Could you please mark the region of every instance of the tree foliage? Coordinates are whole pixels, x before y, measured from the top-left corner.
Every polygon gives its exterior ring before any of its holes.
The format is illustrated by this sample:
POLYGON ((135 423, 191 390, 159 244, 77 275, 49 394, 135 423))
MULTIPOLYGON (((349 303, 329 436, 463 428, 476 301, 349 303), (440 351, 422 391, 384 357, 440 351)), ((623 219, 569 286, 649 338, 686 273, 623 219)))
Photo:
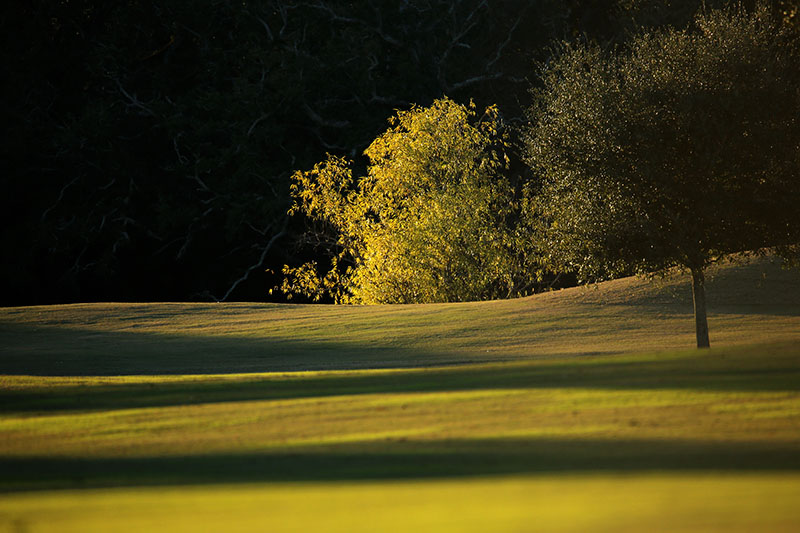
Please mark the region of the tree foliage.
POLYGON ((497 109, 490 106, 479 116, 473 103, 466 107, 445 98, 426 108, 417 107, 399 112, 390 122, 392 126, 364 151, 370 162, 366 174, 354 180, 350 162, 332 155, 309 171, 294 174, 292 189, 296 201, 294 209, 333 228, 338 249, 332 268, 321 280, 310 275, 311 265, 288 270, 284 290, 318 298, 328 291, 338 300, 365 304, 456 301, 506 297, 526 291, 533 273, 531 256, 524 251, 528 240, 519 223, 516 185, 502 174, 508 169, 507 141, 497 109))
POLYGON ((0 303, 54 302, 93 299, 194 299, 263 298, 273 282, 264 272, 288 261, 293 227, 285 227, 291 172, 317 162, 326 151, 343 155, 360 153, 379 132, 392 109, 431 101, 444 92, 513 102, 527 87, 522 74, 531 54, 547 41, 549 12, 558 13, 558 1, 506 2, 503 9, 491 9, 485 0, 366 1, 362 2, 264 0, 200 3, 187 0, 102 2, 90 0, 12 2, 0 6, 3 46, 0 51, 10 81, 0 87, 5 141, 0 147, 3 182, 2 206, 3 288, 0 303))
POLYGON ((584 281, 633 272, 645 273, 679 266, 692 270, 696 290, 702 290, 702 270, 722 255, 770 246, 789 247, 800 242, 800 96, 800 49, 797 36, 763 5, 748 13, 742 9, 716 10, 698 16, 691 28, 681 31, 671 29, 640 34, 625 47, 608 52, 594 46, 568 46, 544 73, 544 86, 532 111, 533 126, 526 144, 529 161, 544 180, 533 212, 541 224, 540 249, 553 267, 576 270, 584 281))
MULTIPOLYGON (((40 303, 105 299, 261 299, 275 282, 266 272, 294 259, 290 243, 298 240, 301 224, 286 221, 290 176, 296 168, 309 168, 327 152, 354 158, 383 130, 385 117, 415 101, 426 105, 444 93, 463 101, 499 104, 509 122, 519 120, 527 89, 531 62, 548 58, 551 40, 583 35, 598 43, 619 42, 636 25, 679 25, 702 0, 430 0, 341 2, 334 0, 249 0, 238 2, 174 0, 26 0, 0 4, 0 53, 8 81, 0 85, 0 115, 5 135, 0 147, 0 246, 2 250, 0 304, 40 303)), ((777 0, 791 21, 797 0, 777 0)))

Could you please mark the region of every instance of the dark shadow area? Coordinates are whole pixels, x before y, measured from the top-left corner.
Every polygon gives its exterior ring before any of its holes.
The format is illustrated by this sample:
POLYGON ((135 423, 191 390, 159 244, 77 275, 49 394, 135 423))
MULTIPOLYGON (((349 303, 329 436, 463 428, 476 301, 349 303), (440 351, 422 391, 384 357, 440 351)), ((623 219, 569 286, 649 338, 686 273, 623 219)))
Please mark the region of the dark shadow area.
POLYGON ((81 376, 218 374, 303 371, 312 370, 346 370, 360 368, 405 368, 487 361, 494 360, 488 353, 476 358, 466 353, 443 353, 387 343, 357 344, 334 341, 304 341, 281 337, 279 333, 269 337, 203 336, 188 331, 186 335, 171 335, 146 332, 111 332, 65 327, 0 324, 0 375, 81 376))
MULTIPOLYGON (((796 347, 789 343, 750 347, 739 347, 696 352, 686 357, 632 361, 611 357, 593 356, 561 362, 556 359, 486 365, 470 365, 430 368, 423 372, 364 373, 315 375, 254 376, 232 379, 200 378, 196 381, 129 383, 107 385, 46 387, 31 389, 0 389, 0 413, 98 410, 256 400, 274 400, 359 394, 451 391, 506 388, 510 389, 587 388, 620 390, 681 389, 715 391, 800 391, 800 360, 796 347)), ((348 347, 338 347, 342 354, 352 353, 348 347)), ((84 368, 95 368, 85 363, 84 368)))
POLYGON ((636 440, 478 439, 474 440, 357 443, 337 446, 296 448, 291 451, 244 454, 100 459, 42 458, 0 458, 0 491, 37 490, 45 489, 228 483, 414 479, 509 474, 666 471, 800 471, 800 443, 762 443, 756 442, 720 443, 697 441, 636 440))

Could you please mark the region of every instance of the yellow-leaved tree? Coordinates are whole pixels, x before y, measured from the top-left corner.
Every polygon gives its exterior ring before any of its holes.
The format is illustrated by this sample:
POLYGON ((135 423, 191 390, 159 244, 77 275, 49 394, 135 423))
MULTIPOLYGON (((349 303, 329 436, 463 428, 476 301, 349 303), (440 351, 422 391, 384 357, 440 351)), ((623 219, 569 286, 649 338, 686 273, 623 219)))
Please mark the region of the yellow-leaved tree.
POLYGON ((509 161, 507 156, 508 142, 497 108, 489 107, 479 115, 473 102, 464 106, 444 97, 428 107, 414 107, 390 119, 391 126, 364 151, 369 161, 366 174, 354 180, 351 161, 331 155, 308 171, 294 173, 291 191, 295 201, 291 213, 300 212, 328 228, 334 234, 331 269, 321 274, 316 263, 284 268, 285 278, 282 288, 289 296, 299 293, 316 301, 328 294, 340 303, 413 303, 478 300, 516 296, 530 289, 536 276, 532 255, 528 254, 529 233, 520 226, 518 188, 506 177, 509 161))

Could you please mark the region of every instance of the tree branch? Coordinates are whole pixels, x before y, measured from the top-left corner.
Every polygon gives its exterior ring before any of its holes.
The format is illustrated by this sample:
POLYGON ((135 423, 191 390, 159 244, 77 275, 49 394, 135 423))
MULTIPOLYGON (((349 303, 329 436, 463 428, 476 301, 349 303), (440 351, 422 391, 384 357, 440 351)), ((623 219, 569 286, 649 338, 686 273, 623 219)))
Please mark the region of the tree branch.
POLYGON ((252 272, 262 266, 269 251, 276 242, 286 234, 286 229, 288 225, 288 216, 284 216, 282 225, 280 231, 273 236, 263 249, 258 262, 249 267, 242 276, 233 283, 222 298, 216 299, 218 303, 224 302, 238 286, 238 285, 247 280, 252 272))

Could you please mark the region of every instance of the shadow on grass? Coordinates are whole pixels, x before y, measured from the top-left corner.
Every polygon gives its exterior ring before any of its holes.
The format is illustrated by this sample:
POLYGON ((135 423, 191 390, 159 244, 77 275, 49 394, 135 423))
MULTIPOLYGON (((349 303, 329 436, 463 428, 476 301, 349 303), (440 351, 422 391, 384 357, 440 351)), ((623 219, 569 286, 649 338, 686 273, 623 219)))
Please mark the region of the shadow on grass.
POLYGON ((277 331, 261 337, 158 334, 150 332, 99 331, 67 327, 0 324, 0 374, 47 376, 88 376, 219 374, 365 369, 372 368, 407 368, 498 360, 506 360, 486 353, 476 354, 477 350, 457 350, 437 351, 390 341, 380 341, 359 344, 335 339, 314 341, 283 337, 277 331))
POLYGON ((278 376, 253 375, 227 379, 198 377, 197 381, 127 383, 107 385, 45 387, 0 390, 0 413, 74 411, 196 404, 237 401, 290 399, 360 394, 454 391, 458 390, 503 389, 590 388, 616 390, 677 389, 716 391, 800 391, 800 347, 790 343, 749 347, 739 347, 690 352, 678 358, 672 355, 659 359, 657 355, 634 361, 604 356, 573 358, 567 361, 546 360, 484 365, 469 365, 429 368, 424 371, 402 371, 386 373, 341 373, 309 375, 297 374, 278 376))
POLYGON ((53 458, 0 458, 0 491, 192 484, 267 482, 415 479, 508 474, 666 471, 800 471, 800 447, 796 444, 745 442, 735 443, 653 440, 477 439, 473 440, 359 443, 334 447, 305 448, 299 451, 167 457, 89 459, 53 458))

